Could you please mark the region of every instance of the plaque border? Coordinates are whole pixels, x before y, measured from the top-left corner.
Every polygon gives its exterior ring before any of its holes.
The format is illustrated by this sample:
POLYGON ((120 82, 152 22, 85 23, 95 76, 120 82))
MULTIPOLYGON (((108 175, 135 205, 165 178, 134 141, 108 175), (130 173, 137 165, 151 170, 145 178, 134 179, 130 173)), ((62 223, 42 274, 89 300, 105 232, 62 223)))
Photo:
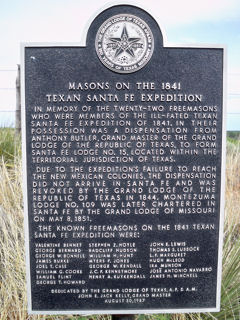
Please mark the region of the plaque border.
MULTIPOLYGON (((21 106, 22 140, 22 155, 23 167, 22 171, 23 179, 24 220, 25 245, 26 255, 25 253, 26 268, 28 313, 34 315, 59 315, 78 314, 83 316, 101 314, 144 314, 187 313, 216 312, 220 311, 221 286, 222 272, 223 233, 224 229, 225 180, 226 162, 226 116, 227 94, 227 49, 226 45, 220 44, 177 44, 167 43, 164 29, 161 28, 165 45, 164 48, 168 48, 211 49, 223 49, 223 72, 222 113, 222 142, 221 165, 221 180, 220 201, 219 224, 218 251, 217 281, 216 292, 216 307, 208 308, 186 308, 164 309, 120 309, 106 310, 102 309, 96 310, 56 310, 52 311, 48 310, 33 310, 32 307, 30 258, 29 233, 28 204, 27 179, 26 135, 26 124, 25 113, 26 109, 25 102, 25 48, 36 47, 46 47, 50 48, 59 47, 86 47, 87 29, 83 30, 82 42, 21 42, 21 106)), ((93 16, 91 22, 92 22, 97 15, 103 11, 116 5, 120 5, 120 3, 115 3, 105 6, 93 16)), ((135 5, 132 3, 121 3, 121 5, 135 5)), ((151 10, 143 9, 148 11, 151 16, 151 10)), ((86 26, 89 27, 90 23, 86 26)))

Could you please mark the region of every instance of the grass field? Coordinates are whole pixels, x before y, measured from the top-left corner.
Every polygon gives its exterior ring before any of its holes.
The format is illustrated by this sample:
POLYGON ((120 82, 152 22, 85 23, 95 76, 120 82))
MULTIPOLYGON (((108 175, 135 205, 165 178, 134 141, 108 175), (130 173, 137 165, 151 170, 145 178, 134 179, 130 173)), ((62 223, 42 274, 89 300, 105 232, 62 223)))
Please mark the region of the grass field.
MULTIPOLYGON (((0 237, 0 320, 12 320, 43 319, 50 320, 57 319, 61 320, 106 319, 110 319, 110 317, 104 316, 85 317, 77 316, 28 316, 26 308, 25 254, 24 245, 22 189, 20 147, 20 139, 16 140, 12 129, 0 129, 0 237)), ((138 315, 139 320, 149 319, 154 320, 197 320, 204 319, 235 320, 240 319, 240 145, 239 140, 235 137, 229 137, 227 145, 226 193, 225 216, 224 247, 223 254, 223 272, 221 306, 221 312, 208 314, 187 314, 165 315, 138 315)))

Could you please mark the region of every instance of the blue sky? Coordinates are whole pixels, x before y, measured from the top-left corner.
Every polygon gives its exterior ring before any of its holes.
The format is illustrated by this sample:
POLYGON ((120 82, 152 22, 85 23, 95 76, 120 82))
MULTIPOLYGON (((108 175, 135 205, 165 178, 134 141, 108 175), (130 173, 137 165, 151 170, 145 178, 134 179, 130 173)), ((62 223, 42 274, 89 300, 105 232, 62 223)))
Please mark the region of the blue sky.
POLYGON ((239 16, 231 20, 208 21, 203 22, 201 21, 191 23, 191 25, 183 25, 178 27, 169 27, 168 34, 168 38, 173 42, 178 42, 179 39, 185 42, 203 43, 216 44, 222 44, 227 46, 228 66, 227 66, 229 71, 232 72, 237 69, 240 69, 240 61, 239 57, 240 51, 240 13, 239 16))
MULTIPOLYGON (((15 110, 15 96, 14 89, 16 73, 16 64, 20 63, 20 42, 80 42, 84 31, 91 20, 104 6, 117 3, 103 0, 43 0, 39 1, 33 0, 2 0, 0 6, 0 37, 2 43, 0 53, 0 71, 0 85, 0 110, 15 110), (8 90, 1 89, 3 87, 8 88, 8 90)), ((166 45, 175 44, 223 44, 227 46, 228 56, 227 67, 228 73, 228 127, 232 125, 240 127, 240 115, 230 114, 240 112, 240 0, 203 0, 199 1, 189 0, 174 0, 170 1, 162 0, 135 0, 121 3, 128 3, 139 6, 151 13, 158 22, 165 35, 166 45)), ((0 116, 3 120, 3 112, 0 116)))

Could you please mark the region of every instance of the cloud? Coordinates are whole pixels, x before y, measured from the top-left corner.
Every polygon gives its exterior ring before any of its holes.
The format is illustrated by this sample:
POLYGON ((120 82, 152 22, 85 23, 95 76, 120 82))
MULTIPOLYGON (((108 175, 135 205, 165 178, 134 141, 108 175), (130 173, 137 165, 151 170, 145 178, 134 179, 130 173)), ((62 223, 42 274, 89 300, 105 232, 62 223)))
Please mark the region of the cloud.
MULTIPOLYGON (((108 1, 104 0, 78 1, 80 0, 48 0, 36 1, 22 0, 21 5, 15 6, 10 2, 7 8, 5 5, 0 24, 0 35, 3 45, 1 49, 0 56, 1 64, 14 64, 20 62, 19 46, 20 42, 79 42, 82 38, 82 34, 85 27, 93 17, 95 13, 108 3, 108 1)), ((239 0, 203 0, 199 1, 187 0, 164 1, 148 0, 136 0, 127 2, 142 7, 155 17, 161 28, 167 30, 169 28, 184 25, 190 25, 195 22, 210 20, 219 20, 223 21, 240 14, 240 4, 239 0)), ((13 0, 14 4, 19 2, 13 0)))
POLYGON ((201 21, 208 21, 228 19, 229 17, 233 17, 236 13, 236 9, 239 8, 239 2, 235 0, 205 0, 199 1, 183 0, 181 1, 170 1, 164 6, 162 10, 164 12, 160 16, 161 19, 166 26, 186 25, 201 21))

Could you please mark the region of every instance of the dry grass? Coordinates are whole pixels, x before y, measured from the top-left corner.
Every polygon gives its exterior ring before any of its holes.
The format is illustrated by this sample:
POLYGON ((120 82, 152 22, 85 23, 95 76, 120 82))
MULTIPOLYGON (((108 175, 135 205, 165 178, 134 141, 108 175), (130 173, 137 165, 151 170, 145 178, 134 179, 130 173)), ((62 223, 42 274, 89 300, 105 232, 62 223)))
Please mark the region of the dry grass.
POLYGON ((228 143, 227 153, 226 168, 226 188, 225 221, 228 226, 233 224, 239 226, 240 222, 240 143, 236 144, 228 143))
MULTIPOLYGON (((72 319, 81 320, 85 317, 75 316, 28 316, 26 309, 26 290, 25 271, 23 219, 22 196, 21 163, 17 158, 11 168, 3 162, 0 165, 0 320, 53 319, 72 319)), ((140 320, 146 319, 153 320, 185 320, 216 319, 235 320, 240 319, 240 295, 239 291, 240 287, 240 215, 240 151, 238 145, 230 144, 228 146, 226 184, 226 203, 225 226, 225 238, 223 262, 222 311, 217 314, 167 315, 139 316, 140 320)), ((90 318, 93 319, 110 319, 110 317, 98 316, 90 318)))
POLYGON ((25 303, 26 297, 25 283, 24 246, 23 220, 22 203, 21 178, 21 170, 19 162, 10 170, 7 169, 6 165, 2 164, 0 168, 0 201, 1 205, 0 210, 0 248, 0 277, 1 281, 0 290, 0 309, 1 319, 26 319, 25 303))

